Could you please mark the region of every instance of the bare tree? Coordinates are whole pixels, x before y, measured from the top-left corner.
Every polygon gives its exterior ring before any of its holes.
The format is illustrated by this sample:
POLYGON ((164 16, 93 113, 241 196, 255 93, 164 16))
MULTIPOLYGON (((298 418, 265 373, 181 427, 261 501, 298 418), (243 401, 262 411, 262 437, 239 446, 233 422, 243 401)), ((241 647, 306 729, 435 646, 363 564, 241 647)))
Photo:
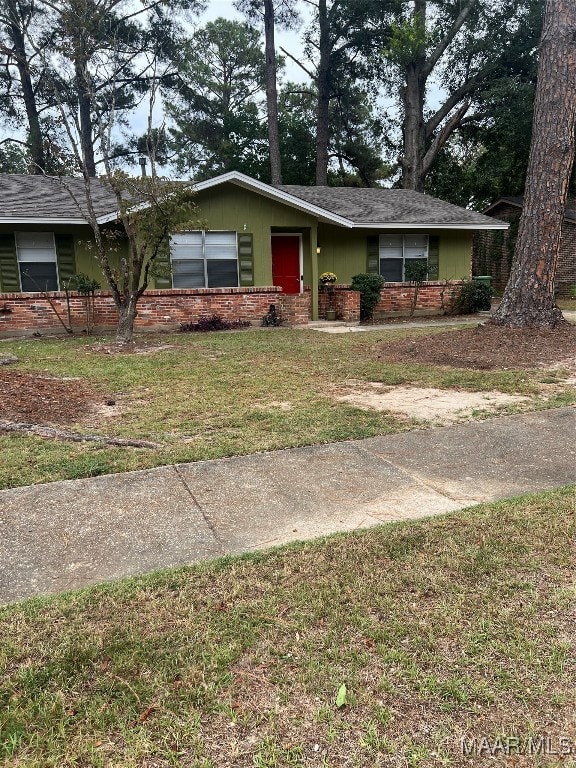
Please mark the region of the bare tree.
POLYGON ((544 24, 541 41, 531 146, 523 208, 510 277, 500 306, 492 321, 496 324, 512 327, 554 327, 566 323, 554 299, 555 277, 558 259, 562 225, 575 152, 576 104, 576 4, 571 0, 546 0, 544 24))

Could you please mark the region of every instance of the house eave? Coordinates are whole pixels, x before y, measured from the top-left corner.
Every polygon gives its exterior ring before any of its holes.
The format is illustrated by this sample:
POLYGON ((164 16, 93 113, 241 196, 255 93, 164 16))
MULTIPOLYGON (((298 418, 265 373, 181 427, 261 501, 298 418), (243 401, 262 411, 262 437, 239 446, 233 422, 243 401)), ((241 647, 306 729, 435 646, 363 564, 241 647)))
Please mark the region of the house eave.
POLYGON ((437 223, 412 223, 400 222, 388 222, 380 223, 366 222, 354 223, 351 228, 374 229, 432 230, 467 230, 471 231, 478 230, 506 230, 511 226, 507 223, 472 224, 468 223, 455 224, 437 223))
POLYGON ((44 218, 12 218, 0 217, 0 224, 24 225, 25 224, 54 225, 88 225, 87 220, 83 219, 44 218))

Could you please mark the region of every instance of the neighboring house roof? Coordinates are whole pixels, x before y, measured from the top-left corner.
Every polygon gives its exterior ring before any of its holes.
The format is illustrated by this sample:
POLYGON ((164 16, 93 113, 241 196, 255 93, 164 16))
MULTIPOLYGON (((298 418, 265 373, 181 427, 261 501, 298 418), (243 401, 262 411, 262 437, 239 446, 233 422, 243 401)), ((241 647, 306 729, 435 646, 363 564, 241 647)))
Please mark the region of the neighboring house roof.
MULTIPOLYGON (((489 206, 484 212, 487 215, 491 215, 489 212, 499 207, 499 206, 507 204, 522 209, 524 202, 523 196, 507 196, 501 198, 489 206)), ((571 222, 576 223, 576 200, 572 199, 567 201, 566 205, 564 218, 571 222)))
MULTIPOLYGON (((76 177, 54 177, 38 175, 10 174, 0 174, 0 223, 36 223, 81 224, 87 222, 87 209, 84 180, 76 177)), ((91 194, 95 212, 98 217, 108 214, 117 208, 116 198, 110 187, 104 184, 98 179, 91 179, 91 194)))
MULTIPOLYGON (((448 228, 457 229, 507 229, 509 224, 475 212, 467 210, 424 194, 408 190, 375 188, 282 186, 274 187, 237 172, 231 172, 194 185, 198 192, 228 183, 250 190, 316 217, 320 221, 351 229, 358 228, 391 229, 400 227, 412 229, 448 228)), ((87 223, 84 179, 68 177, 63 178, 29 175, 1 174, 0 179, 0 223, 13 223, 76 224, 87 223)), ((92 199, 99 224, 115 220, 118 216, 116 199, 109 186, 98 179, 91 179, 92 199)))

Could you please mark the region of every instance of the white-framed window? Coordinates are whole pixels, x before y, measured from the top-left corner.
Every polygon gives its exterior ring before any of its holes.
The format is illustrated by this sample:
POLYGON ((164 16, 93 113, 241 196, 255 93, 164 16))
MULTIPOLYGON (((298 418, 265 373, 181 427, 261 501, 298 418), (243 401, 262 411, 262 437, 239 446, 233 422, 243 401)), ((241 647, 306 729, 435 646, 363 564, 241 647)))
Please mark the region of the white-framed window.
POLYGON ((171 235, 170 247, 172 270, 172 283, 174 288, 219 288, 238 286, 238 267, 237 236, 236 232, 224 231, 193 231, 171 235))
POLYGON ((386 282, 406 282, 406 264, 418 262, 428 264, 429 239, 428 235, 406 234, 382 234, 379 238, 379 249, 380 273, 386 282))
POLYGON ((15 239, 22 292, 55 291, 59 290, 56 251, 54 236, 53 232, 15 232, 15 239))

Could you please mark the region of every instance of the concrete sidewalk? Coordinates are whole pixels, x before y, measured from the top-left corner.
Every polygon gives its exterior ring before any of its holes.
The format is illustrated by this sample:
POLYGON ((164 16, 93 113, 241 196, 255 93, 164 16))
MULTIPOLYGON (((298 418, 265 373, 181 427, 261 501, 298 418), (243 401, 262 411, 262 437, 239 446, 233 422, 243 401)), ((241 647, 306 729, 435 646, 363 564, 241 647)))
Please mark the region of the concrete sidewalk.
POLYGON ((157 469, 27 487, 0 492, 0 604, 32 596, 55 593, 107 580, 331 533, 457 510, 475 504, 576 482, 576 411, 571 407, 403 434, 221 460, 162 467, 157 469))

